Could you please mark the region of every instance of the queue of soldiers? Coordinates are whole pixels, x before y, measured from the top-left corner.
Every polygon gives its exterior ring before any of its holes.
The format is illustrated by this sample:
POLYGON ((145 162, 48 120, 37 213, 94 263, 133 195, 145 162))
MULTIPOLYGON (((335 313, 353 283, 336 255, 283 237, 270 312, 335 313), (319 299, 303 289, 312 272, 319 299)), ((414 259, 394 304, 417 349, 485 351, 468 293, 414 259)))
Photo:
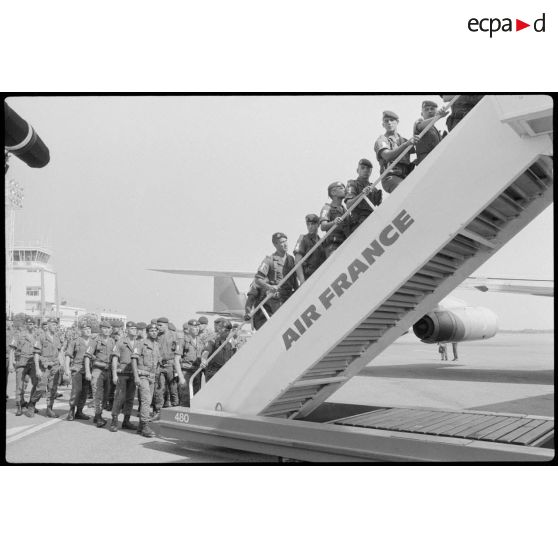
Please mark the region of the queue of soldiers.
MULTIPOLYGON (((155 435, 149 424, 159 418, 162 406, 190 405, 189 383, 192 379, 194 393, 201 388, 202 378, 197 369, 204 370, 205 382, 209 381, 237 350, 231 335, 232 324, 229 320, 215 319, 215 333, 209 332, 207 318, 191 319, 183 325, 184 336, 181 340, 167 318, 161 317, 146 323, 126 322, 126 331, 101 321, 98 334, 92 335, 91 325, 85 321, 80 326, 80 333, 70 329, 61 336, 56 319, 50 319, 39 330, 31 318, 26 319, 24 331, 9 333, 7 372, 16 374, 16 415, 34 416, 37 402, 45 395, 47 403, 46 416, 57 417, 53 409, 59 382, 65 378, 71 381, 70 410, 66 420, 90 420, 84 410, 89 390, 95 411, 93 421, 100 429, 107 424, 102 411, 109 410, 111 414, 110 432, 118 432, 118 416, 123 413, 122 429, 137 430, 130 421, 136 392, 139 403, 139 433, 149 438, 155 435), (29 402, 24 400, 25 384, 28 379, 32 384, 29 402)), ((259 329, 266 321, 316 270, 382 202, 382 191, 369 182, 373 165, 369 159, 361 158, 356 166, 357 177, 346 183, 334 182, 327 189, 330 201, 324 205, 319 216, 311 213, 305 217, 308 233, 298 238, 293 256, 287 253, 287 236, 279 232, 271 235, 275 252, 264 259, 257 271, 246 300, 245 320, 252 320, 255 329, 259 329), (318 228, 327 234, 325 241, 292 273, 293 269, 319 241, 318 228), (262 310, 253 311, 267 298, 262 310)), ((383 111, 382 122, 385 132, 377 138, 374 148, 381 175, 388 169, 381 182, 383 191, 391 194, 416 165, 420 164, 443 138, 433 125, 423 136, 418 137, 434 119, 449 114, 434 102, 427 100, 422 103, 421 117, 414 123, 412 139, 403 138, 397 131, 399 116, 391 111, 383 111), (409 147, 408 152, 395 165, 389 166, 409 147), (411 153, 416 153, 416 159, 411 162, 411 153)), ((450 131, 483 96, 479 95, 461 95, 446 123, 450 131)))
MULTIPOLYGON (((16 374, 16 416, 34 417, 37 404, 42 397, 46 398, 46 417, 57 418, 54 408, 60 383, 66 378, 71 383, 70 408, 66 420, 91 420, 84 411, 88 396, 95 411, 93 421, 100 429, 109 422, 102 416, 105 409, 111 412, 110 432, 118 432, 118 415, 123 414, 122 429, 135 430, 147 438, 156 435, 148 424, 160 418, 161 408, 190 404, 189 381, 199 369, 203 370, 204 381, 208 382, 233 355, 242 342, 230 334, 234 327, 229 320, 217 318, 214 323, 215 332, 208 328, 208 318, 202 316, 199 320, 191 319, 183 324, 183 336, 179 336, 174 325, 164 316, 147 323, 127 321, 124 332, 121 324, 114 325, 102 320, 94 334, 90 322, 84 321, 79 326, 79 335, 74 328, 61 332, 55 318, 49 319, 39 328, 31 317, 26 318, 24 325, 18 332, 11 321, 7 322, 7 381, 9 372, 16 374), (137 392, 139 427, 132 424, 130 420, 137 392), (29 401, 25 400, 26 382, 31 382, 29 401)), ((193 381, 193 393, 201 388, 202 375, 198 374, 193 381)))
MULTIPOLYGON (((293 255, 288 254, 288 238, 284 233, 276 232, 271 238, 275 251, 272 255, 266 256, 257 271, 248 293, 245 308, 245 320, 252 320, 255 329, 261 328, 269 317, 281 306, 356 229, 382 203, 383 191, 391 194, 410 173, 439 144, 443 137, 436 127, 432 126, 420 137, 421 133, 436 119, 448 115, 449 111, 429 99, 422 102, 420 118, 413 124, 413 135, 409 140, 398 134, 399 116, 392 111, 387 110, 382 113, 383 134, 375 140, 374 149, 381 176, 388 169, 381 181, 381 190, 369 182, 373 166, 372 162, 366 158, 359 159, 356 171, 357 177, 344 183, 337 181, 330 184, 326 190, 330 199, 322 208, 319 215, 312 213, 305 216, 307 233, 300 236, 296 242, 293 255), (314 249, 320 241, 318 229, 327 234, 324 241, 314 249), (396 164, 391 164, 408 149, 406 153, 396 164), (302 259, 302 264, 296 268, 296 273, 290 273, 302 259), (357 204, 356 200, 361 194, 365 194, 357 204), (417 155, 411 162, 411 154, 417 155)), ((480 100, 483 95, 461 95, 452 107, 452 112, 446 122, 449 132, 480 100)), ((440 95, 445 102, 451 100, 454 95, 440 95)))

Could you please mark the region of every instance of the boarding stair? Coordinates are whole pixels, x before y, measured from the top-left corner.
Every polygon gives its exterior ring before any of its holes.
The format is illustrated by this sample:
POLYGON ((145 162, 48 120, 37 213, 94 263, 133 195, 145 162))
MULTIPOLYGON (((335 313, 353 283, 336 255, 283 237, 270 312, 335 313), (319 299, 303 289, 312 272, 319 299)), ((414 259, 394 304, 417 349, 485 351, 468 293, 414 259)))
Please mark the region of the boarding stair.
POLYGON ((425 315, 553 202, 552 122, 552 98, 542 95, 491 96, 487 95, 374 212, 292 296, 221 370, 191 399, 191 411, 217 411, 236 415, 269 417, 276 419, 298 419, 307 416, 425 315))

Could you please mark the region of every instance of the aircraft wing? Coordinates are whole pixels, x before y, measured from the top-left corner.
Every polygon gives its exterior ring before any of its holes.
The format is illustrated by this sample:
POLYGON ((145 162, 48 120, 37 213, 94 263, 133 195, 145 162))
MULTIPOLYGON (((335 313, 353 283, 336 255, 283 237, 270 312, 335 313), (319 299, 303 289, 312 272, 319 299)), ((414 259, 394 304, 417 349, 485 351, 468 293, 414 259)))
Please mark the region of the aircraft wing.
POLYGON ((553 297, 554 293, 553 280, 518 279, 504 278, 469 277, 462 284, 459 288, 475 289, 482 292, 500 292, 514 294, 528 294, 538 296, 553 297))
POLYGON ((217 271, 189 270, 181 269, 147 269, 153 271, 167 273, 171 274, 188 275, 200 276, 221 277, 233 277, 250 278, 254 278, 256 272, 239 272, 217 271))

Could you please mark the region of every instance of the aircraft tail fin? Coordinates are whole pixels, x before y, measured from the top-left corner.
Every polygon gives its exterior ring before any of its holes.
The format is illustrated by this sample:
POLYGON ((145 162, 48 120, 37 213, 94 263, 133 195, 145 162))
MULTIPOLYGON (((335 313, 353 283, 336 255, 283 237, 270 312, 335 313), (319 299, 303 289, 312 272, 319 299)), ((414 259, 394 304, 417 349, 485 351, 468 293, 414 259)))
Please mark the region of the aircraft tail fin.
POLYGON ((213 308, 214 312, 237 313, 243 313, 246 300, 244 295, 240 293, 232 277, 214 276, 214 289, 213 308))

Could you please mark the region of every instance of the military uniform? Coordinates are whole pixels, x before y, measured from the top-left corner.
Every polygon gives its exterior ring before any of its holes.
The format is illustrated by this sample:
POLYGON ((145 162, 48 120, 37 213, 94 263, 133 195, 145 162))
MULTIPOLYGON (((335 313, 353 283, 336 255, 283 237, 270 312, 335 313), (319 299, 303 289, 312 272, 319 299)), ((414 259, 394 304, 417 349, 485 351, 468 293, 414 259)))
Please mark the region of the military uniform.
POLYGON ((151 437, 155 435, 148 426, 150 420, 150 406, 154 395, 156 378, 158 369, 161 359, 158 342, 148 337, 139 341, 139 346, 136 352, 132 354, 132 359, 136 360, 137 371, 139 378, 138 393, 140 424, 138 432, 147 437, 151 437))
MULTIPOLYGON (((416 165, 420 164, 424 159, 441 141, 442 136, 434 124, 415 145, 415 150, 417 157, 415 161, 416 165)), ((413 130, 413 134, 418 136, 423 131, 420 128, 425 119, 421 117, 414 123, 413 130)), ((433 109, 437 109, 438 105, 431 101, 426 100, 422 104, 423 114, 427 107, 433 109)))
MULTIPOLYGON (((302 264, 302 269, 305 281, 311 276, 326 259, 324 247, 322 243, 302 264)), ((299 237, 294 249, 294 254, 303 257, 317 244, 320 239, 318 234, 307 233, 299 237)))
MULTIPOLYGON (((408 175, 412 171, 413 165, 410 160, 410 156, 413 150, 411 149, 396 165, 392 167, 388 174, 382 180, 382 187, 387 193, 392 193, 395 189, 408 175)), ((381 155, 382 152, 387 149, 391 151, 401 146, 407 139, 401 136, 398 132, 391 135, 380 135, 375 142, 374 147, 377 159, 380 165, 380 174, 383 174, 386 168, 390 166, 391 162, 385 161, 381 155)))
POLYGON ((451 114, 447 117, 446 124, 448 131, 451 131, 485 95, 466 95, 464 94, 459 96, 459 97, 451 107, 451 114))
MULTIPOLYGON (((347 195, 345 199, 345 204, 351 211, 351 216, 349 222, 350 234, 374 211, 367 202, 363 199, 354 207, 350 207, 351 200, 359 196, 366 187, 370 187, 373 185, 367 180, 358 178, 347 181, 347 195)), ((374 206, 380 206, 382 199, 382 191, 373 186, 371 193, 366 196, 374 206)))
POLYGON ((155 404, 155 412, 160 412, 159 401, 164 400, 165 389, 168 389, 170 406, 179 406, 178 383, 178 377, 175 375, 174 358, 177 353, 178 345, 176 336, 174 332, 168 330, 158 335, 158 340, 161 356, 161 371, 158 380, 158 384, 156 388, 157 392, 155 404))
POLYGON ((117 359, 117 381, 114 398, 114 402, 111 410, 112 418, 111 431, 116 431, 118 416, 123 409, 124 417, 122 428, 135 429, 129 422, 132 411, 136 389, 131 362, 133 356, 137 355, 140 341, 126 336, 115 343, 112 353, 112 360, 117 359))
MULTIPOLYGON (((327 258, 345 241, 348 236, 349 228, 346 219, 343 222, 335 226, 335 230, 325 238, 323 243, 325 256, 327 258)), ((333 222, 336 218, 341 217, 346 213, 345 207, 341 205, 337 206, 327 202, 323 207, 320 213, 320 224, 326 222, 333 222)))
MULTIPOLYGON (((38 354, 40 350, 40 343, 34 334, 26 330, 13 335, 10 341, 9 345, 15 352, 16 394, 15 392, 16 404, 16 415, 21 415, 23 407, 27 406, 24 398, 25 382, 28 377, 34 386, 38 384, 39 380, 36 373, 35 360, 34 355, 38 354)), ((31 397, 30 404, 34 402, 31 397)), ((37 402, 40 396, 36 398, 37 402)))
MULTIPOLYGON (((189 382, 192 376, 200 366, 202 353, 207 342, 203 340, 200 335, 194 336, 188 333, 186 333, 180 345, 179 351, 181 367, 183 371, 186 382, 179 390, 180 400, 180 405, 190 407, 189 388, 189 382)), ((201 374, 195 378, 193 388, 195 394, 201 387, 201 374)))
MULTIPOLYGON (((229 341, 227 341, 223 348, 218 352, 208 365, 204 371, 206 382, 210 380, 234 354, 235 350, 229 341)), ((204 351, 208 353, 208 357, 209 359, 225 340, 230 332, 230 329, 226 329, 217 336, 206 344, 204 351)))
POLYGON ((33 398, 33 392, 35 389, 39 399, 46 390, 47 393, 47 408, 46 415, 52 418, 56 417, 53 411, 53 405, 57 395, 57 390, 60 378, 60 353, 62 349, 62 341, 59 334, 48 331, 40 336, 39 340, 39 359, 43 375, 37 387, 32 389, 32 400, 33 398))
MULTIPOLYGON (((249 319, 249 315, 252 310, 259 305, 261 301, 263 301, 266 295, 265 290, 260 287, 253 281, 247 294, 245 305, 245 319, 249 319)), ((258 310, 252 317, 252 322, 255 329, 257 330, 265 324, 266 320, 265 316, 261 310, 258 310)), ((206 339, 204 345, 211 339, 206 339)))
POLYGON ((75 418, 86 418, 82 411, 85 405, 88 391, 88 386, 90 382, 86 379, 85 359, 88 358, 91 363, 92 352, 94 341, 89 338, 79 337, 76 339, 71 340, 66 351, 66 355, 72 359, 72 363, 70 367, 71 375, 70 413, 67 419, 72 420, 75 418), (74 414, 76 407, 78 411, 74 414))
POLYGON ((102 411, 107 402, 110 391, 111 377, 111 357, 114 349, 115 343, 114 339, 110 336, 99 335, 96 339, 92 353, 93 354, 92 363, 92 385, 94 409, 95 409, 95 421, 100 427, 107 423, 102 418, 102 411))
MULTIPOLYGON (((278 285, 289 272, 293 269, 295 264, 294 258, 291 254, 286 254, 282 257, 275 253, 263 259, 256 273, 256 278, 266 280, 267 285, 278 285)), ((265 303, 264 307, 270 316, 291 296, 298 286, 298 281, 294 272, 285 283, 279 287, 279 290, 276 296, 270 299, 265 303)))

